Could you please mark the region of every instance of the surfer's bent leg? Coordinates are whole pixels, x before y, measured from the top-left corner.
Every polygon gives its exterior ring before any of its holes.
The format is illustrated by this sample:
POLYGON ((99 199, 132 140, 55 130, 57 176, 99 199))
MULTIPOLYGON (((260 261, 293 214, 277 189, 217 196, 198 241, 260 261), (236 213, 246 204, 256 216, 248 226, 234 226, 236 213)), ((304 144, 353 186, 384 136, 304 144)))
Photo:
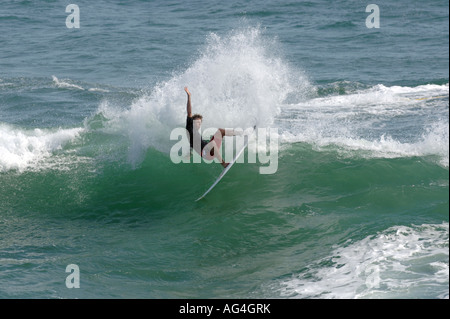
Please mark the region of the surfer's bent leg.
POLYGON ((233 129, 227 129, 219 128, 214 135, 215 138, 219 137, 230 136, 241 135, 233 129))
POLYGON ((205 157, 207 157, 208 153, 213 158, 217 158, 218 160, 225 169, 226 165, 227 167, 229 163, 225 163, 223 159, 220 154, 220 151, 216 143, 213 138, 204 148, 202 152, 202 156, 205 157))

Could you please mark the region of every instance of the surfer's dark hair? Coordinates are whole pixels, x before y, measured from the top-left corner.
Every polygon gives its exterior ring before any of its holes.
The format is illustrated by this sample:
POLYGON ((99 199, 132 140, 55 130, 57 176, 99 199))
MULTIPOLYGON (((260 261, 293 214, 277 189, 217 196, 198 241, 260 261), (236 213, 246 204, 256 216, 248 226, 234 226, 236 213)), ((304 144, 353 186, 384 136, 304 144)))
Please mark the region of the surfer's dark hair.
POLYGON ((203 119, 202 115, 198 114, 194 114, 192 117, 194 121, 195 120, 199 119, 202 120, 203 119))

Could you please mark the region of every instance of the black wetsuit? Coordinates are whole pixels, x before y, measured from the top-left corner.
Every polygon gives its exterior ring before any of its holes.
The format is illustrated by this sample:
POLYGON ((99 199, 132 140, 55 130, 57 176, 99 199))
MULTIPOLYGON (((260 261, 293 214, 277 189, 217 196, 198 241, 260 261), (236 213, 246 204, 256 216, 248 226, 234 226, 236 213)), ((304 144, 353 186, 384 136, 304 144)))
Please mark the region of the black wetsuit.
POLYGON ((189 133, 190 143, 190 147, 194 149, 198 154, 202 155, 203 148, 208 144, 208 141, 203 140, 200 135, 198 131, 193 129, 193 118, 191 117, 187 117, 186 124, 186 129, 189 133), (195 148, 194 145, 194 136, 197 141, 199 140, 201 141, 201 145, 195 145, 195 148), (201 149, 198 149, 199 146, 201 146, 201 149))

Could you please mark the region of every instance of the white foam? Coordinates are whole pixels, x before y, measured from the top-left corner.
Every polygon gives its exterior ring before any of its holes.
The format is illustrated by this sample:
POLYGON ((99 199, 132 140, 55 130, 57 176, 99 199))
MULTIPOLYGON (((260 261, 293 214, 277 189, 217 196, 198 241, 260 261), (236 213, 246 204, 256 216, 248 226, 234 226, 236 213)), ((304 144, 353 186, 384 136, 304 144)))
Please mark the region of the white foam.
POLYGON ((249 128, 256 122, 259 127, 278 127, 281 143, 307 142, 319 149, 330 146, 337 146, 338 150, 352 156, 355 150, 359 155, 370 157, 436 156, 438 164, 447 167, 449 162, 448 107, 437 110, 442 113, 441 119, 415 127, 410 139, 401 138, 382 128, 391 118, 406 117, 426 118, 435 113, 433 98, 448 96, 449 85, 426 85, 411 87, 377 85, 370 88, 361 89, 362 85, 353 87, 350 94, 311 98, 317 91, 304 74, 284 61, 275 40, 265 37, 261 28, 241 28, 224 35, 210 34, 204 47, 198 52, 198 56, 184 71, 174 74, 171 78, 156 85, 129 105, 115 105, 114 101, 104 101, 97 110, 109 120, 108 129, 129 138, 128 160, 134 165, 139 165, 147 149, 151 147, 168 154, 173 143, 169 138, 171 130, 177 127, 184 127, 186 116, 186 95, 183 89, 187 85, 192 93, 193 113, 203 114, 203 128, 249 128), (372 132, 373 126, 378 130, 372 132))
POLYGON ((88 91, 93 92, 99 92, 106 93, 110 92, 109 90, 98 88, 89 88, 88 91))
POLYGON ((449 298, 449 224, 445 222, 441 224, 430 224, 418 226, 394 226, 374 236, 370 236, 355 242, 349 242, 335 249, 330 256, 313 265, 309 265, 305 272, 272 286, 272 289, 279 293, 282 297, 301 298, 449 298), (322 266, 325 262, 328 266, 322 266))
POLYGON ((11 170, 25 171, 25 170, 38 167, 45 159, 51 156, 53 152, 60 150, 67 144, 79 137, 83 130, 82 128, 64 129, 59 129, 55 131, 48 131, 39 129, 29 130, 18 129, 8 125, 0 124, 0 172, 11 170))
POLYGON ((449 83, 442 85, 438 85, 430 84, 413 87, 401 86, 393 86, 389 87, 382 84, 379 84, 367 89, 360 90, 344 95, 335 95, 317 98, 302 102, 298 106, 299 108, 322 107, 326 107, 330 109, 334 109, 338 106, 344 106, 348 108, 343 110, 355 108, 362 111, 375 113, 382 112, 380 113, 399 111, 399 112, 408 111, 413 107, 420 103, 424 100, 449 96, 449 83))
POLYGON ((209 35, 205 47, 201 49, 196 60, 184 71, 174 75, 169 80, 161 82, 126 108, 115 105, 110 101, 102 103, 98 111, 110 120, 110 125, 116 128, 120 134, 127 135, 130 139, 129 156, 130 163, 137 164, 141 161, 143 153, 150 147, 169 153, 173 142, 169 140, 170 131, 176 127, 184 127, 186 119, 186 95, 183 87, 188 86, 192 96, 193 113, 203 114, 203 128, 251 128, 257 120, 260 125, 270 125, 286 97, 293 92, 299 94, 310 85, 302 74, 293 72, 291 68, 278 57, 275 44, 263 36, 260 28, 244 28, 222 36, 213 33, 209 35))
MULTIPOLYGON (((443 85, 426 85, 415 87, 388 87, 381 85, 346 95, 330 96, 312 99, 295 105, 286 106, 282 113, 283 117, 280 121, 285 128, 281 135, 282 141, 287 143, 302 142, 310 143, 321 149, 331 145, 338 146, 341 150, 360 151, 365 151, 367 156, 376 157, 389 157, 418 156, 437 155, 439 164, 448 168, 449 158, 449 141, 448 104, 440 102, 440 108, 436 108, 437 103, 429 103, 436 98, 448 97, 448 84, 443 85), (407 138, 401 139, 392 136, 388 128, 382 128, 393 118, 403 118, 416 119, 415 128, 407 138), (438 119, 421 127, 419 123, 421 119, 433 116, 438 119)), ((391 126, 391 130, 399 128, 391 126)), ((394 119, 393 124, 398 120, 394 119)))
POLYGON ((4 87, 12 85, 13 83, 6 82, 5 83, 3 79, 0 79, 0 87, 4 87))
POLYGON ((82 90, 84 90, 84 88, 75 84, 73 84, 63 80, 60 80, 55 76, 53 74, 52 79, 53 81, 56 86, 60 88, 72 88, 82 90))

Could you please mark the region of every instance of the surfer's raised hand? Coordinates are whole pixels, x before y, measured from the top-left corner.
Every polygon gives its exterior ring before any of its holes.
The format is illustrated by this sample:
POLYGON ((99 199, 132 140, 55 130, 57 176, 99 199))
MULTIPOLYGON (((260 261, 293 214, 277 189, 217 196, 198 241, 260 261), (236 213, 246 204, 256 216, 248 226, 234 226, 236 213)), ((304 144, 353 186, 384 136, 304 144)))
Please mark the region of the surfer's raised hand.
POLYGON ((187 94, 187 116, 188 118, 192 117, 192 113, 191 100, 191 95, 188 89, 188 87, 184 87, 184 89, 187 94))

